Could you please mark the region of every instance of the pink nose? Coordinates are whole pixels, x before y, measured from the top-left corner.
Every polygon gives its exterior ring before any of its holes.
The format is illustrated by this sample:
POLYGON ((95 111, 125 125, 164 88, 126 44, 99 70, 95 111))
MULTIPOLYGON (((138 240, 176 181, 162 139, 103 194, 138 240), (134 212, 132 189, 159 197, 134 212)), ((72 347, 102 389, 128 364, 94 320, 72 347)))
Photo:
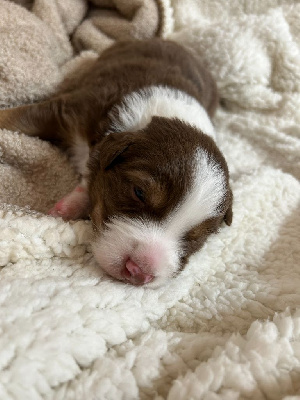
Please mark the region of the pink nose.
POLYGON ((138 265, 129 258, 126 263, 125 267, 122 274, 125 279, 135 285, 140 285, 145 284, 150 282, 154 279, 154 275, 144 273, 138 265))

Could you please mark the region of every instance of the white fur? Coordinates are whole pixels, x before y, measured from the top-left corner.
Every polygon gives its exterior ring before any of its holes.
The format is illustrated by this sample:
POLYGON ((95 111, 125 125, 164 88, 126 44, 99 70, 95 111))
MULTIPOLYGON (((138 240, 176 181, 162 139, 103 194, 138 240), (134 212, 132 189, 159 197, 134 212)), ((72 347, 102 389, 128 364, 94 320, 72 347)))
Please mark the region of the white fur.
POLYGON ((145 257, 153 257, 158 248, 162 248, 162 250, 158 250, 159 255, 158 262, 155 266, 152 265, 151 269, 144 263, 143 268, 143 272, 152 274, 155 271, 156 279, 147 286, 157 287, 164 283, 166 279, 176 272, 177 266, 179 259, 179 250, 176 241, 169 237, 159 224, 148 220, 140 220, 121 217, 112 219, 111 222, 107 223, 106 228, 99 238, 93 244, 93 252, 96 259, 103 269, 111 275, 117 278, 122 278, 121 272, 124 267, 126 259, 129 257, 139 264, 142 263, 145 257))
POLYGON ((87 165, 89 158, 89 147, 88 142, 78 135, 74 135, 74 143, 72 147, 71 148, 71 161, 74 165, 79 173, 83 176, 86 177, 88 174, 88 170, 87 165))
POLYGON ((196 153, 194 162, 195 164, 195 170, 192 189, 186 196, 183 202, 171 214, 165 224, 165 227, 175 238, 181 235, 189 229, 199 224, 207 219, 218 215, 218 206, 221 202, 226 192, 224 174, 220 166, 203 150, 199 148, 196 153))
POLYGON ((112 120, 112 124, 108 133, 118 131, 139 130, 145 128, 150 122, 153 116, 172 118, 177 118, 199 129, 204 133, 215 139, 215 131, 205 109, 201 106, 197 100, 182 91, 172 88, 161 86, 151 86, 125 96, 121 106, 116 106, 110 114, 112 120))
POLYGON ((191 191, 187 193, 181 204, 175 205, 174 210, 160 223, 149 220, 136 220, 128 218, 114 218, 106 225, 106 229, 93 246, 95 256, 100 265, 109 273, 118 278, 124 266, 124 261, 129 257, 139 264, 144 273, 155 274, 155 280, 147 285, 153 287, 160 286, 178 270, 179 258, 182 251, 181 238, 188 230, 207 219, 218 215, 217 209, 225 194, 224 175, 221 169, 211 157, 200 148, 196 153, 194 158, 195 170, 191 191), (151 258, 151 266, 146 262, 151 258))

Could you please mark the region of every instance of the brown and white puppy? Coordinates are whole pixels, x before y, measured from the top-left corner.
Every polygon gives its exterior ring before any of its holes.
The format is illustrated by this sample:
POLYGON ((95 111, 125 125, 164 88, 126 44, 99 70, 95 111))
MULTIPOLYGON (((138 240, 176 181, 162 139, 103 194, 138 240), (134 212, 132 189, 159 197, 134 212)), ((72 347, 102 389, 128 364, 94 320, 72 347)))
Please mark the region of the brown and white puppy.
POLYGON ((177 44, 157 39, 148 41, 122 42, 105 51, 97 60, 89 61, 81 71, 65 80, 54 97, 42 103, 0 111, 0 127, 23 132, 57 144, 67 150, 82 178, 80 184, 68 195, 55 205, 49 214, 69 220, 90 216, 95 230, 93 249, 96 260, 107 273, 120 280, 137 285, 146 284, 150 287, 157 287, 178 273, 184 266, 189 256, 200 248, 210 234, 217 232, 223 220, 230 226, 232 218, 232 194, 230 189, 227 164, 215 141, 216 137, 210 118, 213 114, 217 104, 216 86, 211 76, 198 60, 177 44))

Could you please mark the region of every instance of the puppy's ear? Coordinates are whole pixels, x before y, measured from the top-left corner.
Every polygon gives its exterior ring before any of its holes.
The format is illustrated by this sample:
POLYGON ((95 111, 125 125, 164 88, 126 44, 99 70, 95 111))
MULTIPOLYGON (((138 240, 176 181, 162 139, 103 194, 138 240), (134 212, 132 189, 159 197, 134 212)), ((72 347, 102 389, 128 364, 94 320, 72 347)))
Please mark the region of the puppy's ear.
POLYGON ((134 144, 136 134, 132 133, 126 133, 118 132, 116 133, 112 133, 107 136, 101 143, 97 150, 97 151, 100 156, 101 163, 104 170, 108 170, 112 168, 119 163, 122 162, 124 153, 130 146, 134 144))
POLYGON ((228 203, 227 210, 224 216, 224 221, 229 227, 232 223, 233 216, 232 205, 233 201, 233 197, 231 189, 229 189, 228 199, 228 203))

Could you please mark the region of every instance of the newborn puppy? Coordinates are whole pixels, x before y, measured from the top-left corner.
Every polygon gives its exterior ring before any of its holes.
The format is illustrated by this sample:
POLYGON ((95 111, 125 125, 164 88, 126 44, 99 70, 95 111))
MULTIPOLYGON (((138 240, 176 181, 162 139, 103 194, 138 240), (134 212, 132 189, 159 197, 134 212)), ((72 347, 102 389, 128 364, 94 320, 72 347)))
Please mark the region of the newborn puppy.
POLYGON ((0 111, 0 127, 18 131, 50 141, 66 150, 81 176, 81 182, 72 192, 57 203, 49 213, 54 216, 60 216, 66 220, 90 216, 95 232, 93 250, 96 260, 108 274, 120 280, 137 285, 146 284, 150 287, 157 287, 176 275, 184 266, 191 254, 200 249, 209 235, 217 231, 223 220, 230 226, 232 219, 232 194, 230 189, 227 164, 215 141, 216 137, 210 118, 213 114, 218 101, 215 82, 198 60, 180 46, 172 42, 157 39, 148 41, 121 42, 105 51, 98 59, 88 61, 82 69, 65 80, 54 96, 46 102, 0 111))

